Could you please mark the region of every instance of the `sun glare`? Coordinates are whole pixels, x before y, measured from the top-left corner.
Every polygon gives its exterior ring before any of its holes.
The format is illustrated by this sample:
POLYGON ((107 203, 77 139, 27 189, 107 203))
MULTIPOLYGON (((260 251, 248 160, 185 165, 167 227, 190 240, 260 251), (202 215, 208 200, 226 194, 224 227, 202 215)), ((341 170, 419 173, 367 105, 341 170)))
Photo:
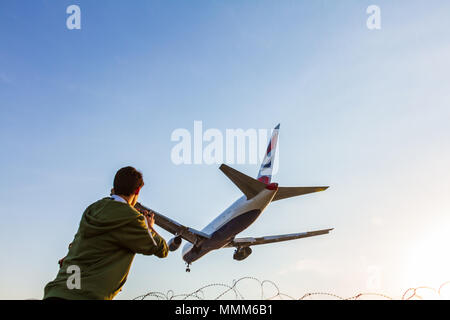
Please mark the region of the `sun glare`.
MULTIPOLYGON (((404 283, 411 287, 419 288, 416 292, 416 298, 431 299, 450 299, 450 267, 450 255, 448 251, 448 246, 450 242, 450 235, 447 230, 438 231, 428 236, 422 238, 416 243, 412 243, 410 252, 404 274, 405 279, 404 283)), ((408 292, 411 294, 414 292, 408 292)))

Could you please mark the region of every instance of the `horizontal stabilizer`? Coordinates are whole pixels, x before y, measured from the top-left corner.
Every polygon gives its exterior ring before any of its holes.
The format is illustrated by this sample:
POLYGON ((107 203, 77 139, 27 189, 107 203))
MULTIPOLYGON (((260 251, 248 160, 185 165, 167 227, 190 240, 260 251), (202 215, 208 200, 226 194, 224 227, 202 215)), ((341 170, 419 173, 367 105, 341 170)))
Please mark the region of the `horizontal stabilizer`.
POLYGON ((250 199, 257 195, 260 192, 265 189, 267 185, 264 183, 246 175, 224 164, 222 164, 219 169, 243 192, 246 195, 247 199, 250 199))
POLYGON ((255 238, 251 237, 241 238, 236 238, 227 245, 227 247, 249 247, 249 246, 265 244, 286 241, 315 236, 327 234, 334 229, 326 229, 314 231, 299 233, 280 235, 268 236, 255 238))
POLYGON ((283 199, 302 195, 317 192, 326 190, 329 186, 324 186, 322 187, 279 187, 277 192, 275 196, 272 201, 275 201, 283 199))

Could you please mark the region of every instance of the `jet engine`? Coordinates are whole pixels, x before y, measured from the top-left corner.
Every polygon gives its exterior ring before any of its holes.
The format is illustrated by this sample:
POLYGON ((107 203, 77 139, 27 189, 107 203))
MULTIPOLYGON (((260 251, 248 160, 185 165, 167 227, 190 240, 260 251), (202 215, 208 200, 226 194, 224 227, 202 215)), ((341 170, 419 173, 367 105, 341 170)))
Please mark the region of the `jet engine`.
POLYGON ((177 236, 169 240, 168 245, 168 247, 170 251, 174 251, 178 249, 180 246, 182 242, 182 238, 179 236, 177 236))
POLYGON ((243 260, 249 256, 252 252, 252 249, 249 247, 243 247, 241 248, 237 248, 234 253, 233 258, 234 259, 239 261, 243 260))

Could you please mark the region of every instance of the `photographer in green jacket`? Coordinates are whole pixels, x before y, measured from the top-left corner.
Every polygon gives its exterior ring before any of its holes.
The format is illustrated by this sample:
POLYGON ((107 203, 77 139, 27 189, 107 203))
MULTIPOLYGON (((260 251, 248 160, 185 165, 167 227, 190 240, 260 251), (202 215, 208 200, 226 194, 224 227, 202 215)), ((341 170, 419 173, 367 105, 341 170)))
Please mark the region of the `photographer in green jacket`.
POLYGON ((109 300, 114 298, 125 283, 135 254, 154 255, 160 258, 168 256, 168 248, 164 239, 153 229, 154 221, 153 214, 149 212, 143 214, 134 209, 141 189, 144 184, 142 174, 132 167, 124 167, 117 172, 114 179, 114 193, 110 197, 104 198, 90 205, 84 212, 77 232, 66 257, 60 260, 60 269, 55 279, 46 285, 44 292, 44 299, 102 299, 109 300))

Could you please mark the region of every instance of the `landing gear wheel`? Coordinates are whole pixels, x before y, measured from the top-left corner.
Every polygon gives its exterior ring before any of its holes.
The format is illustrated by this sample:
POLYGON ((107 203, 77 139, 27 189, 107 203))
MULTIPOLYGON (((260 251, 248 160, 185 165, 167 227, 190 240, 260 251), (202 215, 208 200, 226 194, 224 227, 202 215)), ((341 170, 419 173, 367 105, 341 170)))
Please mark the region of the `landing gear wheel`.
POLYGON ((186 272, 190 272, 191 271, 189 266, 191 265, 189 264, 187 264, 186 271, 186 272))

